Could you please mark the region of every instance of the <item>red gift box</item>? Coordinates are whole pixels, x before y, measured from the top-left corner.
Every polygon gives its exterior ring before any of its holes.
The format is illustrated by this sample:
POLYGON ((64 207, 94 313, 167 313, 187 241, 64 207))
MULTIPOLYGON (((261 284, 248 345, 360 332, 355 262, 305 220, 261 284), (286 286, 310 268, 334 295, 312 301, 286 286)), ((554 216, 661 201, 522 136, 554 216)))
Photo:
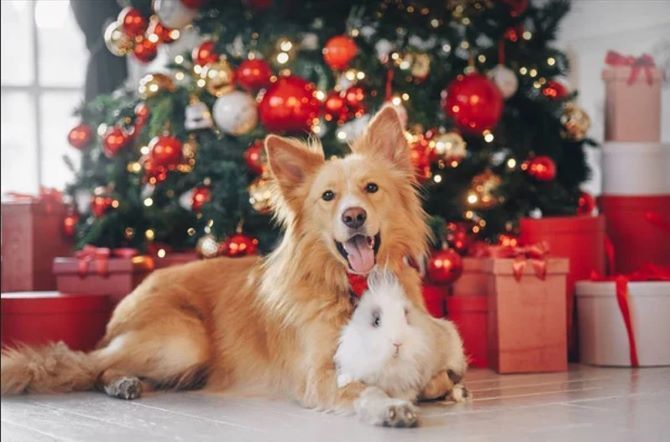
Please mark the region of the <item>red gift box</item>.
POLYGON ((606 217, 607 235, 613 246, 614 272, 619 273, 629 273, 638 269, 648 263, 660 265, 670 265, 670 195, 660 195, 658 196, 600 196, 599 201, 601 211, 606 217))
POLYGON ((427 310, 433 316, 437 318, 443 318, 445 315, 445 299, 447 295, 447 287, 429 284, 423 284, 423 295, 427 310))
MULTIPOLYGON (((460 335, 463 341, 465 352, 468 357, 470 366, 481 368, 488 367, 488 327, 487 323, 488 301, 486 295, 472 296, 463 296, 455 295, 447 298, 446 302, 448 319, 452 321, 457 327, 460 335)), ((483 259, 478 260, 483 262, 483 259)))
POLYGON ((453 294, 456 296, 481 296, 486 294, 488 281, 487 274, 485 267, 485 260, 478 258, 464 257, 462 261, 463 263, 463 273, 453 284, 453 294))
POLYGON ((606 91, 605 118, 605 140, 612 141, 643 141, 656 142, 660 141, 661 97, 661 89, 663 78, 663 71, 655 65, 654 60, 648 54, 639 57, 625 56, 611 50, 607 55, 606 60, 607 67, 603 70, 602 77, 605 82, 606 91))
POLYGON ((550 217, 537 219, 529 218, 521 218, 519 243, 526 244, 547 243, 549 247, 549 255, 569 258, 569 271, 566 283, 566 321, 571 354, 576 355, 576 335, 573 323, 575 284, 577 280, 586 279, 595 271, 602 274, 605 270, 605 220, 603 216, 594 217, 590 216, 571 216, 567 217, 550 217))
POLYGON ((73 350, 91 350, 104 335, 106 324, 110 317, 112 309, 110 299, 105 296, 77 295, 67 295, 54 292, 21 292, 17 293, 2 293, 1 304, 1 313, 2 347, 13 346, 19 343, 37 345, 52 342, 64 341, 73 350))
POLYGON ((566 275, 568 271, 568 260, 563 258, 533 259, 518 259, 495 258, 486 260, 487 266, 490 273, 488 301, 488 339, 489 363, 492 368, 501 373, 543 372, 562 371, 567 370, 567 336, 565 326, 566 302, 565 293, 566 275))
POLYGON ((57 277, 57 287, 60 292, 65 293, 96 295, 109 295, 114 302, 118 302, 131 292, 154 268, 154 260, 149 256, 113 257, 109 249, 99 248, 88 248, 78 257, 58 257, 53 260, 53 270, 57 277))

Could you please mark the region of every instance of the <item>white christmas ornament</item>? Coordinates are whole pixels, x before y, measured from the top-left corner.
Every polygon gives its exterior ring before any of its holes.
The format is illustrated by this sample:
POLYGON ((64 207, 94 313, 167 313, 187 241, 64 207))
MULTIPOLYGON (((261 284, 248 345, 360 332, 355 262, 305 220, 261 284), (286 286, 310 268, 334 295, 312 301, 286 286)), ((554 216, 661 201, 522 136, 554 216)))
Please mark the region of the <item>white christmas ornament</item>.
POLYGON ((231 135, 238 136, 247 133, 256 127, 258 118, 256 102, 250 94, 240 91, 233 91, 217 99, 213 107, 213 115, 216 125, 224 132, 231 135))
POLYGON ((499 89, 504 98, 508 98, 514 95, 518 88, 518 80, 516 74, 511 69, 501 64, 499 64, 491 70, 488 74, 489 77, 499 89))
POLYGON ((180 0, 153 0, 153 8, 161 23, 170 28, 180 29, 191 23, 197 14, 199 10, 187 8, 180 0))
POLYGON ((201 101, 193 101, 185 108, 185 121, 184 126, 187 131, 202 129, 210 129, 213 125, 212 116, 209 109, 205 103, 201 101))

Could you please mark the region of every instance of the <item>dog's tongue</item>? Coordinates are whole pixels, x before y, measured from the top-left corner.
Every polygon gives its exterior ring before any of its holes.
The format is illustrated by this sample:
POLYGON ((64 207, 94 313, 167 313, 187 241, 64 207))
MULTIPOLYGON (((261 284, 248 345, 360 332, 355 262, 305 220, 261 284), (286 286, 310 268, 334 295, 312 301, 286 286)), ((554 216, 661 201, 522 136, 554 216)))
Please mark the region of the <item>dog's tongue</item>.
POLYGON ((366 275, 371 271, 375 264, 374 250, 366 237, 362 236, 357 236, 342 244, 348 255, 347 258, 352 270, 356 273, 366 275))

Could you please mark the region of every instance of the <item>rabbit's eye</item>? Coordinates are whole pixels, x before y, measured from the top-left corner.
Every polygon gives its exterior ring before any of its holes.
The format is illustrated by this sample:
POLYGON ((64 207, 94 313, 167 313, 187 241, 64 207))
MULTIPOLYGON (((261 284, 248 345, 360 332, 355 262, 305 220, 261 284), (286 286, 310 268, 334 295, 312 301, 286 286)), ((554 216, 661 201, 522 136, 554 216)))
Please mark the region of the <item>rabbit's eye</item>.
POLYGON ((408 308, 405 308, 404 311, 404 315, 406 323, 410 324, 409 323, 409 313, 410 313, 408 308))
POLYGON ((379 311, 375 310, 372 314, 372 321, 371 325, 375 328, 378 328, 381 324, 381 315, 379 311))

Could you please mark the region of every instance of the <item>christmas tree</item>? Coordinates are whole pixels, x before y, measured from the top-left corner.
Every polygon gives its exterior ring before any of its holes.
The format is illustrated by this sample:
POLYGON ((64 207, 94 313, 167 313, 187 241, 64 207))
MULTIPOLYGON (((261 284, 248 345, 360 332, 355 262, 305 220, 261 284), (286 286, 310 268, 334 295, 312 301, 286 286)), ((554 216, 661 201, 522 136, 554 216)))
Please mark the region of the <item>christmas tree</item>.
POLYGON ((468 234, 494 242, 503 234, 514 232, 519 218, 538 211, 544 216, 573 214, 592 210, 592 199, 578 187, 589 176, 584 153, 589 120, 560 80, 569 68, 565 54, 550 45, 570 4, 563 0, 554 0, 535 5, 526 0, 486 0, 333 2, 276 0, 252 0, 221 2, 201 0, 132 0, 105 32, 105 42, 113 53, 147 62, 191 25, 201 35, 201 42, 189 53, 176 56, 165 72, 145 75, 136 87, 98 98, 80 108, 82 123, 68 134, 71 144, 82 151, 82 161, 68 192, 75 201, 90 199, 89 208, 73 210, 66 220, 80 245, 185 249, 197 246, 206 256, 221 253, 233 256, 271 248, 278 233, 272 222, 262 140, 269 133, 319 137, 328 155, 343 155, 375 111, 390 101, 404 120, 428 213, 433 217, 437 238, 448 239, 468 234))

